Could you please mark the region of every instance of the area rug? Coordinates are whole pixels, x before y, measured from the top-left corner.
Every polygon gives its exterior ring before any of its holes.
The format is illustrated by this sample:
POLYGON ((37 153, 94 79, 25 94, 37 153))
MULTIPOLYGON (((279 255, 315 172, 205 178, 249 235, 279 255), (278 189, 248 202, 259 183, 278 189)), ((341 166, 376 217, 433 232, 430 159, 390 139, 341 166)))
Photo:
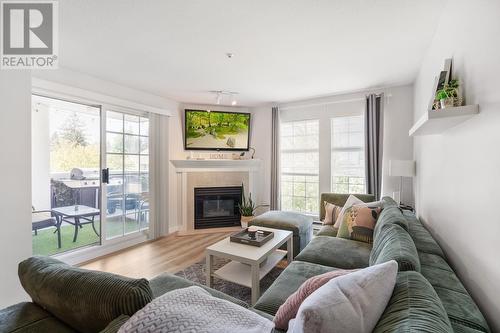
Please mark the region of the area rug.
MULTIPOLYGON (((251 289, 237 284, 220 279, 215 277, 214 280, 213 288, 233 297, 241 300, 251 305, 251 289)), ((206 286, 206 270, 205 259, 188 267, 176 273, 175 275, 206 286)), ((281 273, 284 269, 282 264, 279 264, 275 267, 260 281, 260 287, 261 295, 266 291, 273 282, 281 273)), ((220 268, 231 260, 215 257, 214 260, 214 271, 220 268)))

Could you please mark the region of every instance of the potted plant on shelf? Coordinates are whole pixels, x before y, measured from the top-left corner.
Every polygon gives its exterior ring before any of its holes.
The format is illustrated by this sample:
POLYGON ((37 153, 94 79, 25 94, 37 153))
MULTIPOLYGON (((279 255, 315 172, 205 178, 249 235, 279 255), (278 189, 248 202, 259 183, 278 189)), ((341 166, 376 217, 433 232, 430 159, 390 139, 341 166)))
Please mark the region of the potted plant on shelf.
POLYGON ((252 196, 250 192, 248 200, 245 196, 245 193, 243 183, 242 185, 242 192, 241 203, 237 204, 240 212, 241 218, 241 225, 244 229, 248 227, 248 223, 255 217, 254 214, 255 210, 260 206, 256 206, 252 199, 252 196))
POLYGON ((436 92, 436 100, 439 100, 441 108, 445 109, 444 108, 456 106, 459 106, 463 103, 459 95, 459 84, 458 80, 454 79, 449 81, 449 83, 445 84, 444 87, 436 92))

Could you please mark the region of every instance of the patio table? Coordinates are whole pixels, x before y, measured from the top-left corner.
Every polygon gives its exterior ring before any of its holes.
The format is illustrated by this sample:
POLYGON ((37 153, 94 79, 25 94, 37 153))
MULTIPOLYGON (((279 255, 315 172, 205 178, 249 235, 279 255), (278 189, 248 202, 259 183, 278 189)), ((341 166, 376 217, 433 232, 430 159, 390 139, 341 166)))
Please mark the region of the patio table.
POLYGON ((99 234, 95 227, 94 221, 95 217, 100 214, 100 210, 96 208, 83 205, 71 205, 73 206, 68 206, 52 208, 52 211, 56 218, 59 228, 63 221, 75 226, 73 242, 76 242, 79 228, 86 224, 92 224, 92 227, 97 236, 99 236, 99 234))

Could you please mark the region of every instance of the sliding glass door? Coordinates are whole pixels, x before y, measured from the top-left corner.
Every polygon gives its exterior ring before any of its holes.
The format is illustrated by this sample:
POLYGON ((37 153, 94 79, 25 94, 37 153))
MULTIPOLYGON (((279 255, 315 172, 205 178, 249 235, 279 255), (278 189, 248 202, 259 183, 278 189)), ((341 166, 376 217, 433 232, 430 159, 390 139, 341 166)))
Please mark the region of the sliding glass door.
POLYGON ((101 161, 101 106, 90 105, 34 95, 32 99, 32 239, 33 253, 37 255, 52 255, 71 250, 101 243, 101 218, 100 209, 101 181, 100 177, 101 161))
POLYGON ((120 110, 103 105, 94 105, 41 96, 32 95, 32 234, 33 253, 37 255, 53 255, 95 245, 105 245, 109 240, 115 242, 124 237, 140 233, 149 228, 149 119, 147 113, 120 110))
POLYGON ((109 109, 106 113, 106 168, 109 175, 109 180, 106 186, 106 239, 112 239, 147 229, 149 225, 149 120, 146 114, 132 114, 120 112, 109 109))

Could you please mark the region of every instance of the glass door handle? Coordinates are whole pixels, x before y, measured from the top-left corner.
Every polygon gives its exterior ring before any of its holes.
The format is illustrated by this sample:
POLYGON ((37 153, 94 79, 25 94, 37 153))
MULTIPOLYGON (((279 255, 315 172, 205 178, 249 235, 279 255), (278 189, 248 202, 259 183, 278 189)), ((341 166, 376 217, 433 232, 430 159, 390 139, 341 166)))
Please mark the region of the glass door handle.
POLYGON ((102 169, 102 183, 110 184, 109 183, 109 168, 104 168, 106 169, 102 169))

